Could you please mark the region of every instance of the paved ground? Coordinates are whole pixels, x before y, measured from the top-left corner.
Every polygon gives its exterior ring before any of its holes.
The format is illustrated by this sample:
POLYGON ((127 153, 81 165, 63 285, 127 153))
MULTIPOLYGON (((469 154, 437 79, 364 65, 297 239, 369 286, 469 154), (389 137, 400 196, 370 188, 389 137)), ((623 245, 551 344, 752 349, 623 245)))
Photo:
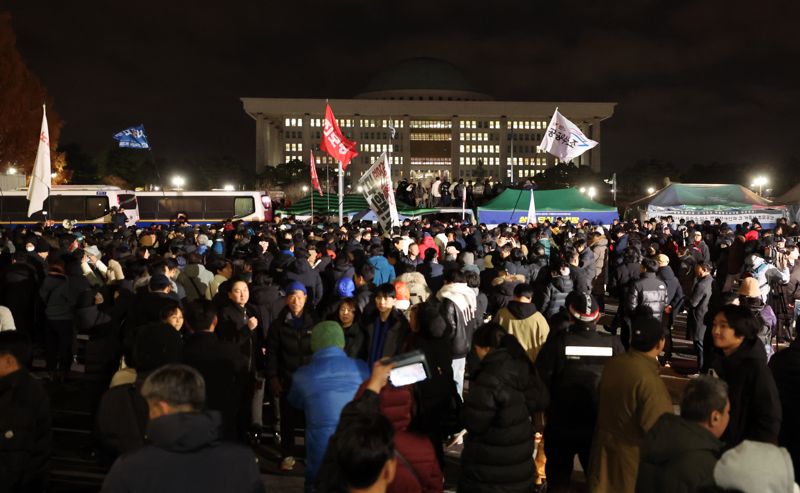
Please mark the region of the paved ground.
MULTIPOLYGON (((54 452, 51 481, 52 491, 56 493, 98 491, 106 470, 98 465, 92 453, 92 423, 85 397, 83 369, 76 364, 73 379, 65 384, 57 387, 45 382, 52 397, 54 412, 54 452)), ((292 473, 284 473, 278 470, 279 458, 278 447, 268 429, 261 443, 253 448, 259 459, 265 483, 271 492, 294 493, 303 491, 303 468, 301 461, 292 473)), ((684 375, 695 372, 690 342, 685 339, 685 317, 679 315, 676 320, 675 341, 675 358, 673 367, 662 369, 662 376, 676 403, 688 378, 684 375)), ((446 490, 455 491, 459 473, 460 446, 447 451, 446 490)), ((576 463, 577 469, 574 478, 576 492, 586 491, 580 466, 576 463)), ((266 404, 264 417, 271 416, 272 407, 266 404)), ((607 311, 613 312, 617 306, 608 304, 607 311)), ((606 315, 601 322, 608 323, 612 317, 606 315)), ((301 434, 298 430, 299 441, 301 434)))

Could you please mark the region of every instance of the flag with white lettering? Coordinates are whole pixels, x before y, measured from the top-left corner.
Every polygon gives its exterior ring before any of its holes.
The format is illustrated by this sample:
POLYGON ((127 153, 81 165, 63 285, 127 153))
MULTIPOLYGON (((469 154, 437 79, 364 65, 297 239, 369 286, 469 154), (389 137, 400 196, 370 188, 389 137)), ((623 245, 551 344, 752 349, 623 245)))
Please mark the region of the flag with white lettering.
POLYGON ((399 220, 391 178, 391 171, 390 166, 387 161, 387 154, 384 152, 372 165, 369 169, 359 180, 359 184, 363 190, 363 194, 371 208, 375 213, 384 231, 390 231, 392 226, 399 224, 399 220))
POLYGON ((150 147, 145 133, 144 126, 140 124, 140 125, 129 128, 119 132, 112 137, 119 142, 119 147, 135 148, 140 149, 149 149, 150 147))
POLYGON ((545 151, 557 157, 562 161, 568 161, 580 155, 598 145, 598 142, 588 139, 575 124, 559 113, 558 109, 556 109, 551 120, 544 137, 539 147, 545 151))
POLYGON ((340 129, 331 108, 327 103, 324 124, 320 149, 323 150, 336 160, 342 162, 342 169, 345 170, 350 161, 359 154, 356 150, 357 143, 349 140, 345 138, 340 129))
POLYGON ((313 150, 310 150, 310 171, 311 181, 313 189, 318 191, 320 196, 323 196, 323 192, 318 178, 318 173, 317 175, 315 156, 314 158, 313 150))
POLYGON ((39 137, 39 141, 31 178, 27 194, 27 199, 29 200, 28 217, 32 216, 36 212, 44 210, 44 201, 48 198, 52 184, 50 146, 48 125, 46 117, 46 110, 43 105, 43 118, 39 137))

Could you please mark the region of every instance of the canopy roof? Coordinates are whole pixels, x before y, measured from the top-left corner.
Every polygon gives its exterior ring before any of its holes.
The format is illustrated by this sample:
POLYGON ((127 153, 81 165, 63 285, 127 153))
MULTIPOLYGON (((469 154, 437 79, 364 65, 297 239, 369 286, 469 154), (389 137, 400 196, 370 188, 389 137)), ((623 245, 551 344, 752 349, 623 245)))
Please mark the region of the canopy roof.
POLYGON ((793 205, 800 204, 800 183, 799 183, 793 187, 782 195, 780 197, 776 198, 776 202, 788 205, 793 205))
MULTIPOLYGON (((314 215, 333 215, 338 214, 339 197, 335 194, 326 194, 321 196, 315 191, 313 197, 314 215)), ((343 213, 350 214, 370 210, 368 203, 362 194, 346 194, 343 198, 343 213)), ((311 195, 308 195, 297 201, 291 206, 285 209, 286 213, 294 215, 309 215, 311 212, 311 205, 312 199, 311 195)), ((407 216, 413 216, 433 212, 437 210, 423 208, 417 209, 397 200, 398 213, 407 216)))
POLYGON ((631 206, 671 207, 693 208, 709 210, 775 207, 773 202, 760 196, 743 186, 736 184, 691 184, 673 183, 650 195, 631 203, 631 206))
MULTIPOLYGON (((574 188, 555 190, 538 190, 534 191, 535 206, 537 211, 560 211, 583 212, 617 212, 616 207, 605 205, 594 201, 574 188)), ((530 198, 531 190, 506 189, 494 199, 479 209, 488 211, 522 209, 527 211, 530 198)))

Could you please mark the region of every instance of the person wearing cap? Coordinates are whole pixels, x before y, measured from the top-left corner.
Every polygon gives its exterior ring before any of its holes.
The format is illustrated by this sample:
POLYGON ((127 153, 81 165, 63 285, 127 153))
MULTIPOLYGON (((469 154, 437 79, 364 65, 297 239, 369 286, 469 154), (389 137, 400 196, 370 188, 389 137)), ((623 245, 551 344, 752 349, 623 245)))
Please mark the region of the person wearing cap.
POLYGON ((282 470, 292 470, 295 463, 294 429, 302 423, 302 415, 289 405, 286 397, 291 388, 294 374, 298 368, 310 362, 313 354, 311 347, 312 330, 316 322, 315 315, 311 307, 307 305, 307 292, 303 283, 294 280, 285 287, 286 299, 286 307, 279 313, 269 331, 267 339, 267 362, 266 375, 273 395, 279 398, 280 410, 280 422, 282 470))
POLYGON ((611 357, 625 352, 618 336, 601 333, 595 329, 600 315, 599 306, 592 295, 572 293, 569 298, 566 312, 569 318, 569 327, 565 330, 551 332, 538 354, 535 363, 540 376, 551 395, 551 402, 546 412, 546 426, 544 432, 545 451, 547 455, 546 472, 548 484, 556 490, 568 487, 576 454, 578 455, 584 470, 588 469, 591 446, 597 415, 596 403, 598 398, 597 389, 604 366, 611 357))
POLYGON ((672 358, 673 341, 672 336, 674 317, 674 313, 679 312, 682 308, 684 301, 684 294, 680 282, 669 265, 669 258, 663 254, 659 254, 655 257, 659 267, 657 273, 658 278, 666 284, 667 292, 667 303, 664 312, 664 322, 667 332, 665 333, 666 339, 664 354, 664 362, 668 367, 672 358))
POLYGON ((310 491, 319 469, 329 440, 336 429, 342 409, 354 396, 361 383, 369 378, 369 370, 365 362, 348 357, 344 350, 345 338, 342 328, 336 321, 324 321, 314 326, 311 336, 311 346, 313 356, 309 364, 301 367, 295 372, 292 385, 287 398, 292 406, 304 412, 305 418, 306 467, 305 472, 306 490, 310 491))
POLYGON ((645 436, 641 449, 641 456, 636 487, 636 493, 694 492, 713 483, 714 468, 723 450, 724 444, 720 439, 730 420, 730 403, 727 384, 723 380, 704 375, 689 381, 684 390, 680 405, 680 416, 665 412, 645 436))
POLYGON ((690 251, 697 263, 707 263, 711 261, 709 248, 703 238, 703 233, 699 230, 695 230, 692 237, 692 242, 690 245, 690 251))
POLYGON ((647 307, 641 307, 632 320, 631 346, 629 351, 611 358, 603 370, 598 389, 599 397, 596 428, 590 458, 587 479, 590 491, 599 492, 632 493, 635 489, 640 457, 640 447, 645 435, 664 413, 673 413, 671 398, 659 374, 658 357, 665 344, 664 332, 660 321, 654 317, 647 307))
POLYGON ((686 301, 687 307, 687 335, 692 338, 697 359, 698 371, 703 371, 706 365, 704 348, 707 326, 706 317, 713 288, 713 278, 711 275, 711 265, 706 263, 701 263, 696 265, 695 270, 695 278, 691 294, 686 301))

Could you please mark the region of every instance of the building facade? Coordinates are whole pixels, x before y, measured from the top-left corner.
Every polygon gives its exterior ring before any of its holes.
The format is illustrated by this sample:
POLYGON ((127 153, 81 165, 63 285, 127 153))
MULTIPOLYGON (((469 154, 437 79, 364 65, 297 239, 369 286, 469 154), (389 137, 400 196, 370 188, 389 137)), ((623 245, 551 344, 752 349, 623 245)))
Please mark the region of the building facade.
MULTIPOLYGON (((393 178, 432 179, 434 176, 448 175, 451 179, 492 179, 517 182, 536 175, 557 162, 554 157, 538 148, 556 107, 591 139, 601 142, 601 144, 578 158, 576 164, 590 166, 595 172, 602 168, 601 122, 612 115, 616 103, 497 101, 478 91, 452 65, 433 59, 412 59, 376 77, 363 92, 352 99, 329 100, 342 131, 348 139, 358 142, 358 155, 345 172, 347 183, 352 185, 384 151, 390 154, 393 178)), ((294 160, 308 162, 309 149, 313 150, 319 166, 330 166, 335 175, 336 163, 319 149, 326 99, 241 98, 245 112, 256 121, 256 168, 258 173, 267 167, 294 160)))

